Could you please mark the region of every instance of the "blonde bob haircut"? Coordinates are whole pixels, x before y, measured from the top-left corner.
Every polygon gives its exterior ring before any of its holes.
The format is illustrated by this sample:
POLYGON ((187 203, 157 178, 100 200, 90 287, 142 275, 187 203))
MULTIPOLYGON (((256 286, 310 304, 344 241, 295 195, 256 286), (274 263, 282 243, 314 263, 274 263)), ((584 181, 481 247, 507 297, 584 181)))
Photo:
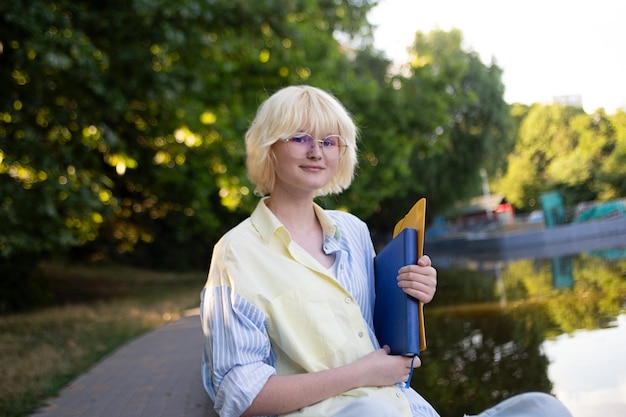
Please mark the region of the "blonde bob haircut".
POLYGON ((261 104, 255 117, 245 136, 247 158, 246 163, 249 178, 256 187, 255 192, 262 197, 271 194, 275 183, 275 156, 272 150, 272 145, 281 139, 291 138, 295 133, 304 131, 315 135, 337 134, 344 139, 348 147, 347 151, 338 162, 337 170, 328 184, 316 191, 316 196, 340 193, 351 185, 357 161, 357 148, 356 143, 358 131, 350 115, 341 103, 332 95, 318 88, 303 85, 286 87, 276 92, 261 104))

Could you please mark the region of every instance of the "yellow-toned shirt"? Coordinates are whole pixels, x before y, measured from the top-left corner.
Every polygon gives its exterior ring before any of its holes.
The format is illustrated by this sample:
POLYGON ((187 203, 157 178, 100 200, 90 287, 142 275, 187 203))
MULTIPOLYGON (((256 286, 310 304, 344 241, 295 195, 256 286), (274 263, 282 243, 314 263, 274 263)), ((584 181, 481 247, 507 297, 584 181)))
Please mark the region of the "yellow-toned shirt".
MULTIPOLYGON (((288 232, 262 200, 249 218, 223 236, 214 249, 208 279, 202 295, 201 315, 205 340, 203 375, 205 386, 221 416, 237 416, 247 409, 270 376, 320 371, 352 363, 379 347, 373 332, 372 315, 374 297, 373 284, 373 262, 374 252, 367 226, 356 217, 344 212, 323 210, 316 205, 315 210, 324 232, 324 252, 336 256, 335 267, 330 270, 325 268, 308 253, 292 241, 288 232)), ((415 416, 402 387, 392 386, 383 388, 366 387, 353 390, 290 414, 304 416, 331 416, 356 397, 368 396, 381 398, 395 405, 403 416, 415 416)))

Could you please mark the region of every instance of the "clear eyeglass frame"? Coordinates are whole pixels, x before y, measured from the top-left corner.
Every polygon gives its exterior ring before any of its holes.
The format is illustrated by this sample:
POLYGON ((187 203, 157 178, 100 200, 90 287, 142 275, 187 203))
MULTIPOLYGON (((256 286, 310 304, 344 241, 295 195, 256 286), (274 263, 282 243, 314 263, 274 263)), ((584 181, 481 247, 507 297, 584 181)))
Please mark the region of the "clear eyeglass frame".
POLYGON ((340 160, 345 154, 348 146, 344 139, 340 136, 335 134, 328 135, 322 139, 314 139, 311 134, 304 132, 298 132, 290 138, 282 139, 278 140, 285 143, 291 155, 297 158, 302 158, 306 157, 315 145, 319 145, 325 158, 331 160, 340 160))

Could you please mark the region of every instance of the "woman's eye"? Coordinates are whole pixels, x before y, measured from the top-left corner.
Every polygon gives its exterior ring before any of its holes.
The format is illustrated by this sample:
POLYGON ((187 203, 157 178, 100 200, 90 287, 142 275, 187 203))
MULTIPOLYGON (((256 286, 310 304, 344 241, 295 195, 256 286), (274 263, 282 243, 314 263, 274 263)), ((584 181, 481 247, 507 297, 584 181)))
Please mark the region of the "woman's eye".
POLYGON ((300 137, 296 137, 292 138, 292 141, 296 143, 306 143, 308 142, 308 138, 306 136, 302 136, 300 137))
POLYGON ((325 147, 331 147, 338 146, 338 139, 334 137, 324 138, 323 145, 325 147))

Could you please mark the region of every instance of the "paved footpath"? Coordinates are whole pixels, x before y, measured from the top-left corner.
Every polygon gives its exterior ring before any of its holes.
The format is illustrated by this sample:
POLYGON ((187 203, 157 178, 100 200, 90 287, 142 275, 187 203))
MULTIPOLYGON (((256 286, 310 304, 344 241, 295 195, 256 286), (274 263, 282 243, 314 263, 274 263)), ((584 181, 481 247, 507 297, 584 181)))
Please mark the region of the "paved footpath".
POLYGON ((31 417, 65 417, 70 416, 105 417, 217 417, 210 400, 202 385, 200 370, 202 339, 199 316, 196 312, 141 336, 116 351, 76 379, 60 392, 59 396, 49 399, 44 406, 31 417))

